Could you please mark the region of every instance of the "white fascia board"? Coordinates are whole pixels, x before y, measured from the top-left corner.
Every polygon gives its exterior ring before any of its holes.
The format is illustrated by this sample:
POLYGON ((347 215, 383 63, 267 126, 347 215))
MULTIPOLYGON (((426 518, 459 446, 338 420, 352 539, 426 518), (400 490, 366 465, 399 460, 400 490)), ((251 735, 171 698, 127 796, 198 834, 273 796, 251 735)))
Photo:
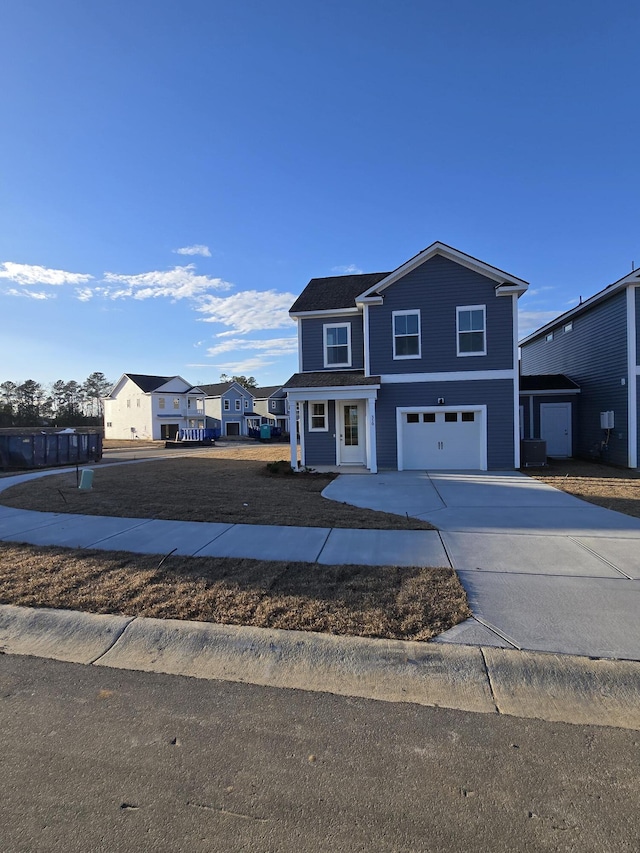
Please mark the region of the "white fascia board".
POLYGON ((356 298, 356 304, 373 294, 377 294, 431 258, 438 254, 501 284, 510 285, 523 288, 522 293, 528 288, 528 283, 486 263, 474 258, 447 245, 437 241, 399 267, 388 276, 364 292, 356 298))
POLYGON ((517 380, 517 371, 513 369, 506 370, 467 371, 428 373, 417 373, 381 375, 381 384, 404 384, 434 382, 484 380, 502 380, 506 379, 517 380))
POLYGON ((126 381, 132 381, 125 372, 113 386, 109 394, 103 399, 115 399, 126 381))
POLYGON ((384 304, 384 300, 382 296, 376 296, 370 296, 362 298, 360 297, 357 298, 356 303, 358 307, 363 307, 367 305, 380 305, 384 304))
POLYGON ((514 381, 513 385, 514 395, 514 414, 513 419, 514 441, 514 468, 519 469, 521 465, 520 450, 520 407, 519 384, 519 349, 517 339, 518 309, 517 302, 520 294, 515 292, 512 296, 512 335, 513 355, 514 381))
POLYGON ((521 347, 558 326, 563 325, 569 320, 575 316, 587 310, 591 307, 611 297, 630 285, 640 285, 640 271, 636 270, 618 281, 608 286, 594 295, 568 311, 560 314, 555 318, 520 340, 519 345, 521 347))
POLYGON ((341 400, 373 399, 377 399, 377 392, 380 386, 373 385, 371 386, 339 387, 341 388, 332 387, 305 389, 293 389, 287 392, 290 403, 308 401, 341 400))
POLYGON ((331 318, 338 316, 357 316, 362 312, 356 307, 352 308, 328 309, 317 311, 289 312, 289 316, 294 319, 331 318))
POLYGON ((561 396, 581 393, 581 389, 565 389, 541 390, 532 391, 528 390, 524 391, 520 390, 520 396, 526 397, 545 396, 561 396))
POLYGON ((508 296, 514 294, 521 296, 527 290, 527 286, 517 285, 500 284, 495 286, 496 296, 508 296))
POLYGON ((639 374, 637 362, 636 298, 637 286, 627 286, 626 302, 627 324, 627 355, 628 369, 627 373, 628 417, 628 464, 630 468, 638 468, 638 415, 637 378, 639 374))

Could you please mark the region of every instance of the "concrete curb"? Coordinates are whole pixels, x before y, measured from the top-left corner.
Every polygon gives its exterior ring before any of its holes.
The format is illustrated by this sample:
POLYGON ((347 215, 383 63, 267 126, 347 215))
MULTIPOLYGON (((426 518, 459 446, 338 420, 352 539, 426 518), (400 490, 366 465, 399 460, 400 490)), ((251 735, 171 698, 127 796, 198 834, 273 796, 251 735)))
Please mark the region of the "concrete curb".
POLYGON ((207 623, 98 615, 64 610, 42 610, 0 604, 0 649, 6 653, 41 656, 72 662, 127 669, 331 693, 394 702, 407 702, 461 710, 640 730, 640 662, 605 660, 477 646, 448 645, 333 636, 306 632, 240 627, 207 623))

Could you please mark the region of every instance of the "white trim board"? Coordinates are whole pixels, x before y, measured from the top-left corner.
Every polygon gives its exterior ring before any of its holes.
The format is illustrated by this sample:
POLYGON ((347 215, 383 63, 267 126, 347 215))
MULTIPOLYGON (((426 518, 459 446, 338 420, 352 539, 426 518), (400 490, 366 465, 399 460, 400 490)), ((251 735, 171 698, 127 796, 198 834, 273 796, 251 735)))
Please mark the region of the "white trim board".
POLYGON ((627 321, 627 359, 628 377, 627 382, 628 408, 628 464, 630 468, 638 468, 638 409, 637 378, 640 374, 640 370, 637 364, 636 319, 636 287, 630 285, 627 289, 626 305, 627 321))
POLYGON ((506 370, 451 371, 450 372, 393 374, 380 375, 381 384, 404 384, 434 382, 485 380, 517 380, 517 370, 508 369, 506 370))

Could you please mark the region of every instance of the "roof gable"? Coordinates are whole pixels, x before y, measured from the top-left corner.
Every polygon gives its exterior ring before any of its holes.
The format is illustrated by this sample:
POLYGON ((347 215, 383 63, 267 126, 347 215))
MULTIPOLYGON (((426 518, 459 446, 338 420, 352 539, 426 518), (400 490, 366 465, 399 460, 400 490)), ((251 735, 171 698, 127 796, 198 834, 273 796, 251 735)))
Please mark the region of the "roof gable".
POLYGON ((377 283, 360 293, 356 298, 356 303, 365 302, 372 298, 377 298, 384 290, 433 257, 439 255, 478 273, 496 282, 497 286, 506 287, 511 292, 517 292, 519 296, 529 288, 527 282, 449 246, 437 241, 410 259, 377 283))
POLYGON ((268 386, 253 389, 253 395, 255 399, 267 399, 273 395, 285 396, 282 385, 277 385, 275 386, 268 386))
POLYGON ((205 384, 198 387, 205 393, 207 397, 215 397, 222 396, 233 388, 250 397, 253 398, 254 394, 248 389, 240 385, 239 383, 232 381, 233 382, 228 382, 212 384, 205 384))

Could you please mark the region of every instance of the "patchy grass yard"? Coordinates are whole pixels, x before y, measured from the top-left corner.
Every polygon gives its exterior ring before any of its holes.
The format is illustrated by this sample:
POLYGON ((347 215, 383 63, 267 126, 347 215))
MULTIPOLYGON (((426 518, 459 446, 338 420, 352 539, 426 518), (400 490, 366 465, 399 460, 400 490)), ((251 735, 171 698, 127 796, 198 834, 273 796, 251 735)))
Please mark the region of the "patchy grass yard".
POLYGON ((470 616, 466 596, 454 571, 448 568, 419 568, 352 566, 323 566, 317 564, 171 556, 159 567, 160 557, 117 552, 47 548, 1 543, 0 548, 0 603, 28 606, 67 608, 95 612, 207 621, 239 625, 410 640, 427 640, 470 616))
MULTIPOLYGON (((432 529, 432 525, 420 520, 351 506, 324 499, 320 494, 335 475, 328 474, 293 474, 274 476, 269 473, 265 461, 219 455, 216 449, 196 456, 144 462, 139 464, 96 466, 92 491, 77 490, 75 472, 43 477, 14 486, 0 494, 0 503, 22 509, 99 515, 216 522, 296 526, 384 529, 432 529)), ((251 445, 247 449, 237 448, 234 453, 261 452, 262 445, 251 445)), ((282 458, 282 448, 269 447, 269 452, 278 458, 282 458)))
POLYGON ((548 468, 522 470, 530 476, 591 503, 632 516, 640 517, 640 472, 628 469, 621 469, 597 463, 571 459, 566 460, 551 460, 548 468))

